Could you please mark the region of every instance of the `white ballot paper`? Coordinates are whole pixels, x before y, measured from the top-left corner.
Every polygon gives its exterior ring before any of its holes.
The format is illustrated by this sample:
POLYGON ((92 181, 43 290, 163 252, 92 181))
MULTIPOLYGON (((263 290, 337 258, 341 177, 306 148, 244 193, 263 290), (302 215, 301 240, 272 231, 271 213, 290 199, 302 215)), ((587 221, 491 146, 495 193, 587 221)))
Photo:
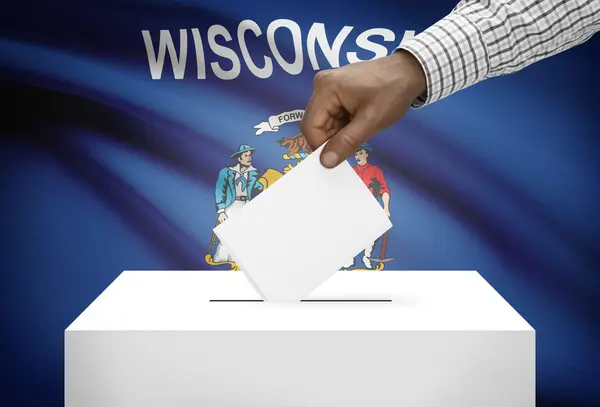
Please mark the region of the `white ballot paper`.
POLYGON ((231 256, 262 297, 269 301, 300 301, 365 248, 391 228, 392 224, 381 206, 347 161, 333 169, 326 169, 318 162, 323 145, 246 205, 242 209, 217 226, 214 231, 231 256))

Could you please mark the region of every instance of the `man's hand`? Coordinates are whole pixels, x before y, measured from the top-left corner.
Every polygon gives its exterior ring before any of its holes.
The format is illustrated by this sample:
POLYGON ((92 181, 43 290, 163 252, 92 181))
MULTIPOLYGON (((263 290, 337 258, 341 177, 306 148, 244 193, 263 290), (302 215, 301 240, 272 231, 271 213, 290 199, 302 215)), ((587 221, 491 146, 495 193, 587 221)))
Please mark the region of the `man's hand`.
POLYGON ((223 222, 227 219, 227 214, 226 216, 225 212, 221 212, 218 216, 218 218, 217 220, 219 224, 223 222))
POLYGON ((359 62, 335 69, 317 72, 314 82, 313 94, 306 108, 300 128, 313 151, 330 139, 320 158, 323 166, 333 168, 354 154, 357 149, 377 133, 393 124, 405 115, 414 99, 423 93, 426 88, 425 76, 420 64, 410 53, 401 50, 389 56, 369 61, 359 62))

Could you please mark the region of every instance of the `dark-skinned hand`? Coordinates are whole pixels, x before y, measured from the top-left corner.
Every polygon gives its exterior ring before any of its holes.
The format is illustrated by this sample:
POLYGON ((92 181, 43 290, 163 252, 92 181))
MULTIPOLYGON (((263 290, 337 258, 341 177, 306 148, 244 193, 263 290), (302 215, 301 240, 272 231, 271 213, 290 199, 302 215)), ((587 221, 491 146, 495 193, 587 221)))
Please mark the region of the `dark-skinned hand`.
POLYGON ((315 150, 328 140, 331 140, 324 148, 320 158, 322 165, 331 169, 353 155, 360 146, 382 130, 390 126, 402 118, 411 106, 412 102, 426 90, 426 80, 421 66, 413 55, 405 51, 401 50, 388 56, 369 61, 353 63, 339 68, 321 71, 315 76, 313 94, 306 108, 300 127, 301 131, 311 148, 315 150))

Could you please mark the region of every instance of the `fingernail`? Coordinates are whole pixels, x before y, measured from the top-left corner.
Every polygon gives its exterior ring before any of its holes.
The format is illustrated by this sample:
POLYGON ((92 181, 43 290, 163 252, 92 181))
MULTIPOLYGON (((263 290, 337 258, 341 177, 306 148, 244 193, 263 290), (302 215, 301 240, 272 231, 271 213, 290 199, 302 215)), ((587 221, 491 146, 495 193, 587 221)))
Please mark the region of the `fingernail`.
POLYGON ((322 165, 328 168, 332 168, 335 167, 338 163, 339 157, 338 159, 338 154, 332 151, 327 151, 322 155, 321 159, 322 165))

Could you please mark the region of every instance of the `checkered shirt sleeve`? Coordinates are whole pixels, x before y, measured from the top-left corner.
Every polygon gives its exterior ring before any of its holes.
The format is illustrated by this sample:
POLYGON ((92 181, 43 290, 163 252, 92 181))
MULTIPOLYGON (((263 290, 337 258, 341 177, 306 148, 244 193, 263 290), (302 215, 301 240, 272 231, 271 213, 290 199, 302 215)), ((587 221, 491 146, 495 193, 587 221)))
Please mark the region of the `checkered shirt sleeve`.
POLYGON ((408 51, 415 56, 422 66, 426 76, 427 86, 425 93, 413 101, 413 107, 418 108, 442 99, 460 90, 487 79, 516 72, 538 61, 559 53, 587 41, 600 27, 600 0, 462 0, 447 16, 423 32, 403 42, 398 48, 408 51))

